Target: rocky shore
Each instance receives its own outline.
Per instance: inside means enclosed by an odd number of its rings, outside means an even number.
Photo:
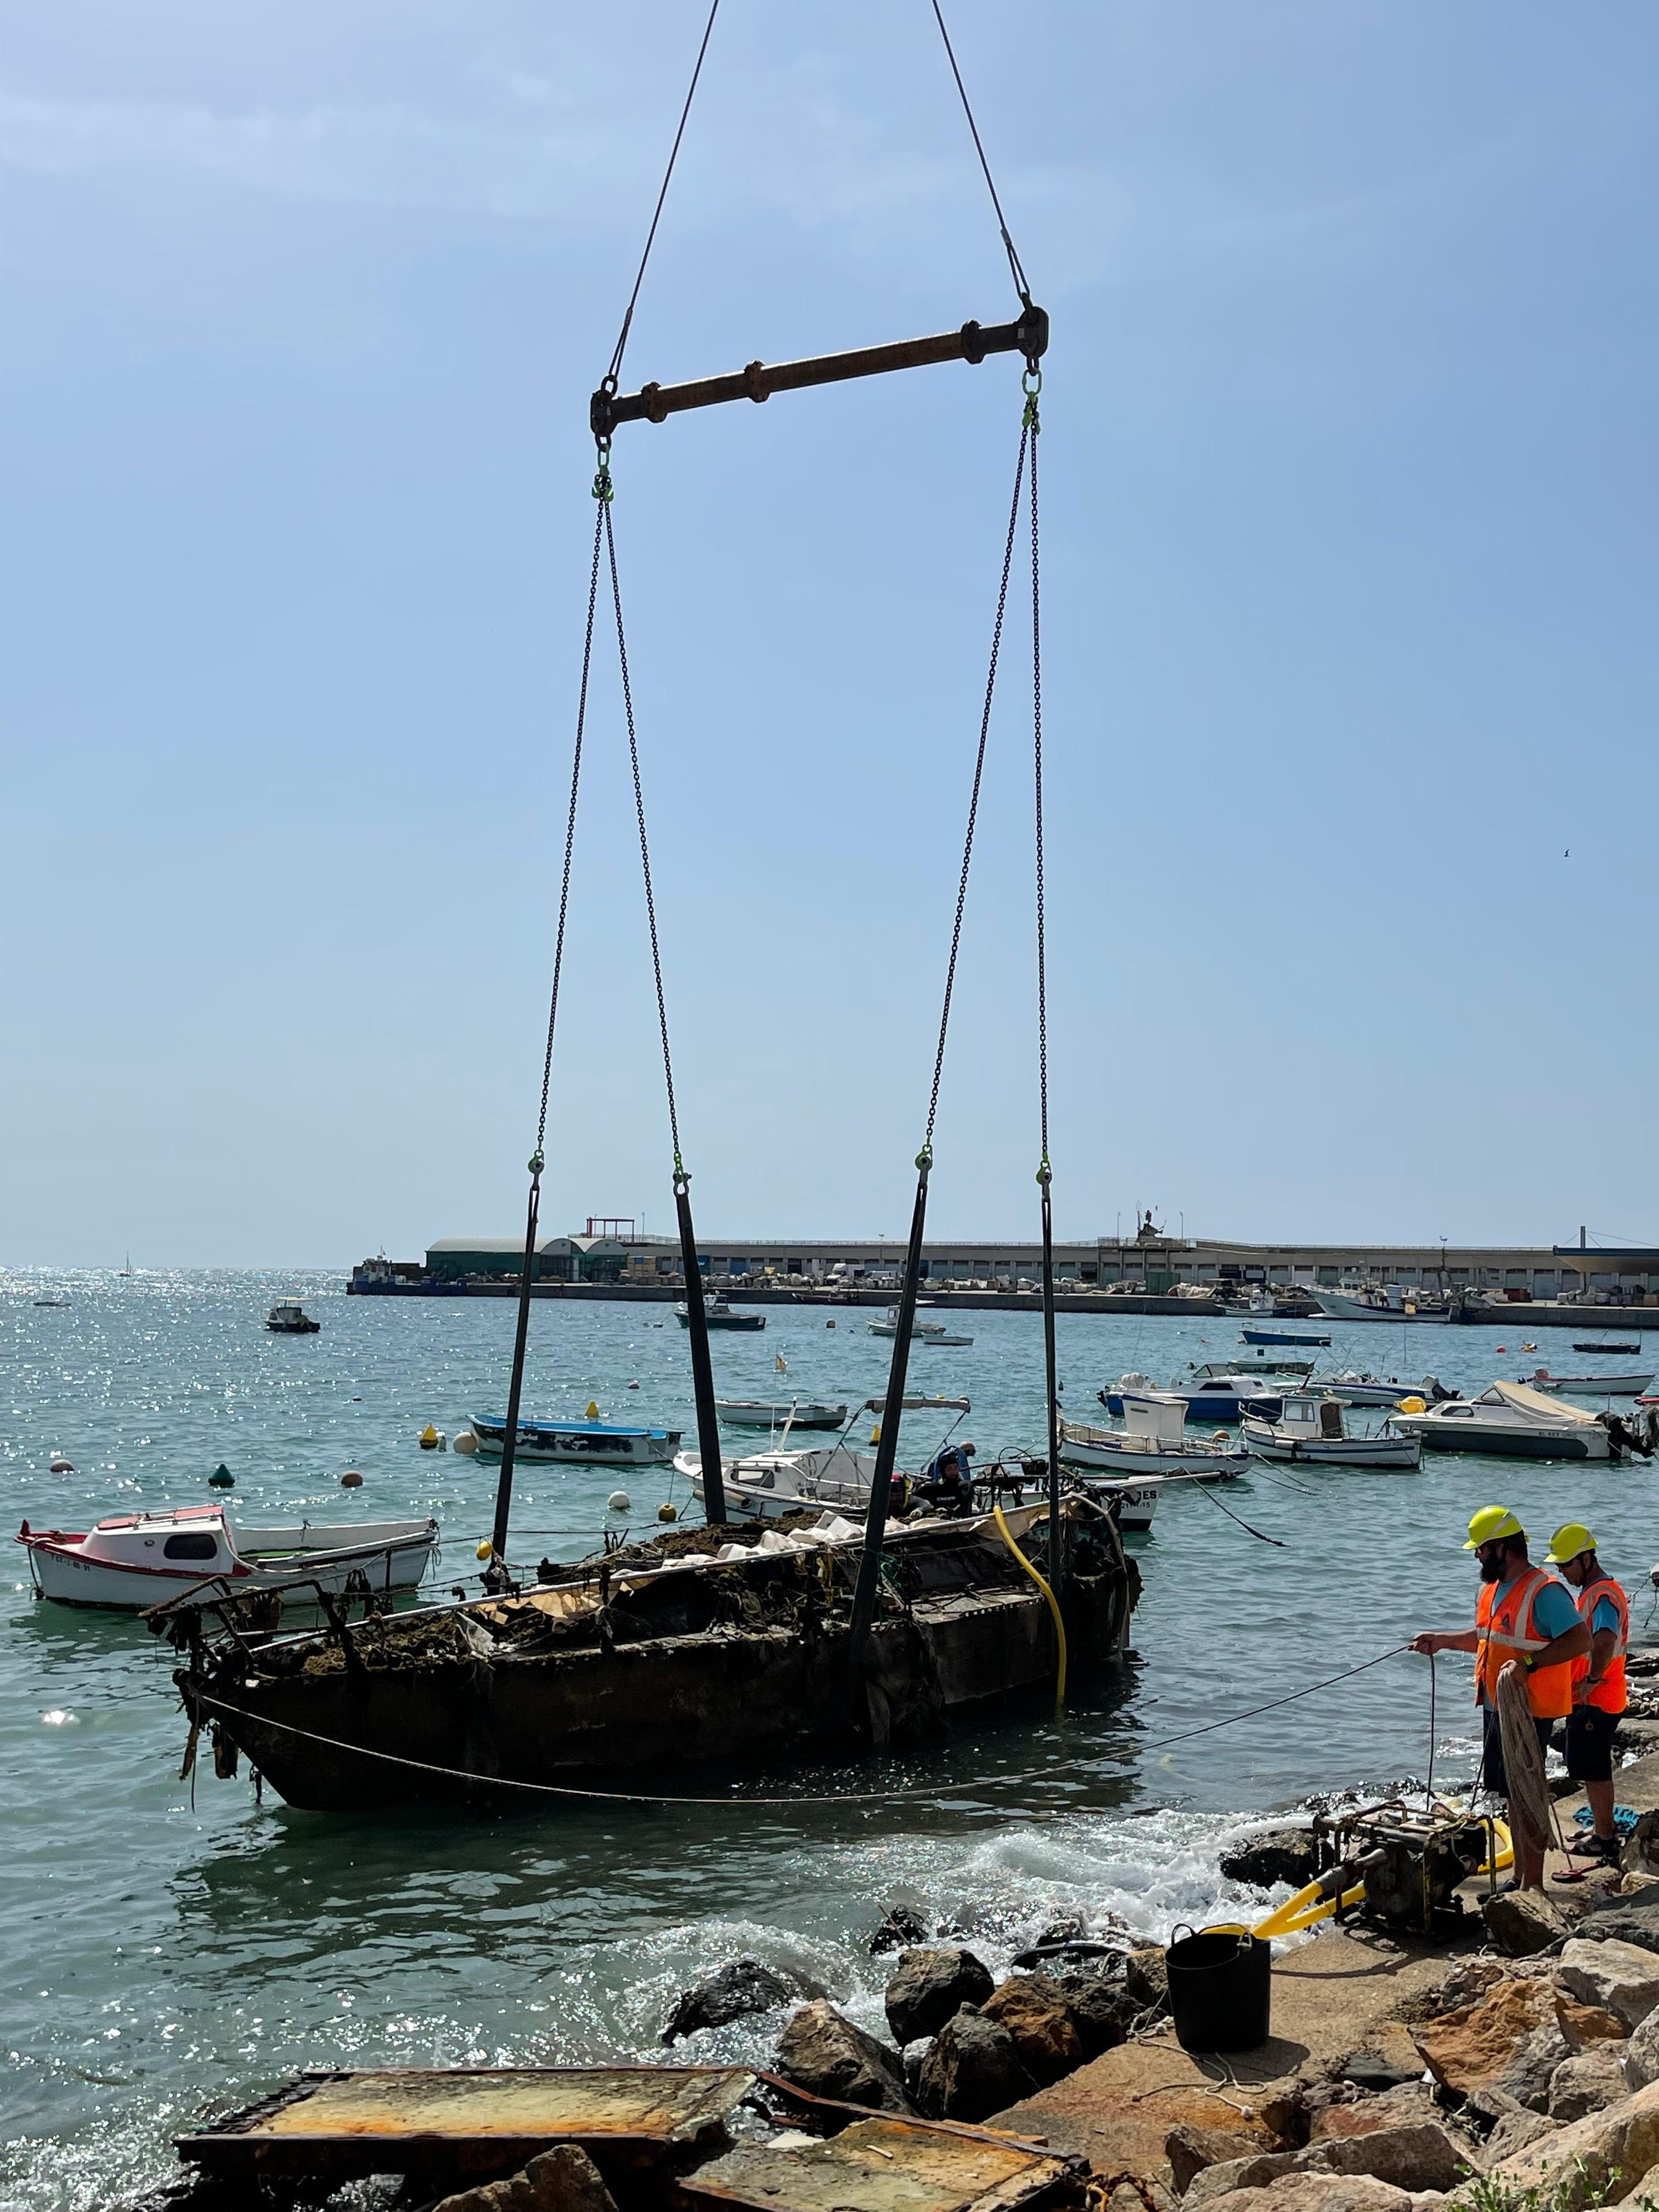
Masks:
[[[898,2114],[980,2124],[1090,2160],[1095,2197],[1123,2212],[1577,2212],[1659,2190],[1659,1755],[1650,1752],[1619,1773],[1619,1799],[1641,1816],[1617,1866],[1536,1893],[1480,1897],[1465,1941],[1434,1946],[1358,1923],[1280,1949],[1274,1961],[1272,2039],[1224,2060],[1185,2053],[1169,2024],[1163,1951],[1111,1929],[1097,1941],[1078,1922],[1047,1929],[1000,1984],[973,1952],[895,1912],[872,1944],[894,1956],[884,2004],[891,2042],[865,2032],[821,1995],[806,1992],[782,2028],[775,2070],[813,2094]],[[779,2003],[781,1992],[764,1970],[744,1961],[683,1998],[671,2027],[677,2035]],[[1310,1838],[1295,1827],[1256,1832],[1222,1866],[1232,1878],[1267,1885],[1308,1879]],[[1567,1828],[1577,1801],[1569,1794],[1559,1808]]]

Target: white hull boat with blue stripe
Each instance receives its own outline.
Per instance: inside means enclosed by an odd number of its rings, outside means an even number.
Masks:
[[[672,1462],[680,1444],[682,1432],[651,1427],[605,1423],[593,1419],[550,1422],[521,1421],[515,1434],[515,1461],[620,1466],[663,1464]],[[505,1415],[474,1415],[471,1425],[479,1455],[488,1458],[502,1455],[507,1431]]]

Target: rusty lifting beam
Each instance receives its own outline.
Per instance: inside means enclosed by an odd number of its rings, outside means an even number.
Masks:
[[[764,402],[771,394],[960,359],[976,365],[990,354],[1016,352],[1034,365],[1048,349],[1049,320],[1044,310],[1028,304],[1019,319],[988,327],[970,319],[957,330],[911,340],[773,365],[753,362],[738,372],[667,386],[648,382],[638,392],[623,397],[604,385],[591,396],[590,422],[595,439],[606,442],[617,424],[641,419],[660,423],[671,414],[740,399]]]

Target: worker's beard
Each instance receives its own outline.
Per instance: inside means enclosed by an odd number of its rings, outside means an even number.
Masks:
[[[1483,1583],[1496,1583],[1503,1580],[1505,1563],[1502,1557],[1481,1561],[1480,1565],[1480,1577]]]

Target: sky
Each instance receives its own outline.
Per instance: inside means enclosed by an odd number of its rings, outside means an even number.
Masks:
[[[1659,1239],[1648,1135],[1653,1087],[1656,250],[1659,22],[1629,1],[1587,15],[1521,2],[951,0],[957,50],[1033,292],[1054,319],[1041,405],[1051,1149],[1057,1233],[1092,1237],[1141,1204],[1190,1234],[1331,1241]],[[305,1265],[519,1228],[535,1127],[592,519],[586,397],[608,362],[703,21],[702,0],[614,0],[603,10],[503,0],[153,0],[0,3],[0,1264]],[[685,1162],[707,1237],[902,1234],[921,1140],[1021,402],[1007,356],[623,428],[615,504]],[[629,387],[1007,317],[1012,284],[927,0],[724,0],[628,348]],[[670,1147],[612,641],[597,650],[549,1129],[544,1225],[620,1213],[671,1228]],[[935,1143],[930,1222],[940,1234],[1035,1235],[1038,1149],[1029,617],[1017,569]]]

